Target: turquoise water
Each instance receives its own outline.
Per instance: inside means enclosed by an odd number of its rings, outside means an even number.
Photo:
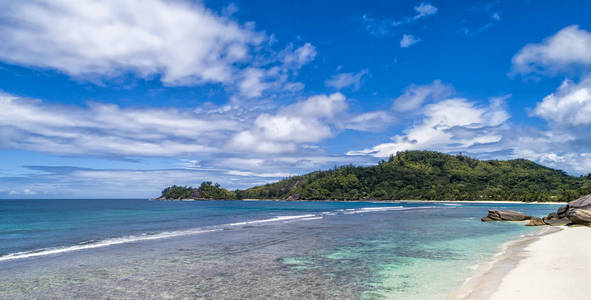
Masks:
[[[184,202],[136,200],[0,200],[0,299],[57,298],[307,298],[400,299],[447,299],[474,270],[478,263],[489,260],[502,243],[538,229],[511,223],[481,223],[480,218],[491,208],[515,209],[540,217],[557,208],[551,205],[488,204],[320,202],[228,201],[192,201]]]

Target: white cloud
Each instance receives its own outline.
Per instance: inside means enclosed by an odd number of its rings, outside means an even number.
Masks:
[[[555,125],[564,126],[574,126],[587,125],[591,124],[591,77],[587,77],[578,84],[570,80],[565,80],[561,85],[556,92],[544,97],[542,101],[537,104],[533,112],[533,114],[541,117],[551,122]]]
[[[535,72],[549,72],[568,71],[580,66],[587,67],[591,66],[591,33],[585,30],[581,29],[576,25],[572,25],[562,29],[554,35],[547,38],[540,43],[536,44],[529,44],[522,48],[512,59],[513,68],[513,72],[524,74]]]
[[[374,111],[360,114],[348,119],[342,126],[347,129],[350,129],[362,131],[379,131],[390,125],[396,121],[396,119],[391,112],[381,111]]]
[[[413,18],[416,19],[414,20],[423,18],[436,14],[438,10],[438,8],[429,3],[422,3],[418,6],[413,7],[417,13]]]
[[[338,90],[348,87],[352,86],[354,90],[358,90],[361,86],[361,82],[363,77],[368,74],[368,70],[364,69],[357,73],[343,73],[337,74],[333,76],[324,83],[328,87],[332,87]]]
[[[497,131],[509,117],[508,113],[503,109],[503,98],[493,99],[489,106],[479,106],[474,103],[462,98],[452,98],[428,105],[424,109],[424,116],[421,122],[414,125],[405,131],[405,135],[397,135],[392,138],[393,142],[378,145],[372,148],[356,151],[348,151],[348,155],[372,155],[376,157],[386,157],[400,151],[410,150],[429,149],[447,152],[468,150],[472,147],[480,144],[495,143],[502,139],[502,134]]]
[[[393,101],[393,108],[398,111],[409,111],[414,110],[422,106],[425,101],[437,101],[452,95],[454,92],[453,86],[444,84],[439,80],[434,80],[431,84],[425,85],[411,85],[405,89],[404,94],[400,96]]]
[[[23,191],[23,195],[35,195],[38,193],[29,189],[24,189]]]
[[[201,153],[214,151],[219,141],[231,133],[243,129],[240,122],[218,116],[200,116],[193,112],[174,109],[125,109],[115,105],[91,103],[87,108],[46,105],[39,101],[21,98],[5,94],[0,94],[0,144],[5,148],[22,149],[66,155],[133,156],[172,156],[191,153]]]
[[[24,195],[28,196],[37,195],[38,193],[30,189],[26,188],[21,192],[21,191],[11,190],[6,194],[11,195]]]
[[[292,72],[315,58],[315,47],[308,43],[296,49],[291,46],[281,51],[279,57],[260,45],[269,41],[269,37],[255,29],[252,23],[240,24],[229,17],[237,8],[231,5],[224,9],[225,16],[220,16],[205,7],[200,2],[155,0],[115,0],[93,1],[60,0],[52,1],[34,0],[30,1],[11,1],[0,4],[0,37],[0,60],[21,65],[55,69],[74,77],[93,81],[112,78],[131,73],[146,79],[157,77],[166,85],[197,85],[209,83],[222,84],[238,91],[244,97],[259,97],[264,90],[273,87],[279,89],[287,82]],[[272,68],[282,68],[282,74],[274,74]],[[264,61],[258,57],[265,57]]]
[[[267,89],[268,84],[263,81],[265,74],[264,70],[253,68],[249,68],[243,72],[243,79],[239,82],[238,87],[240,91],[241,95],[252,98],[253,97],[257,97],[262,95],[263,91]]]
[[[0,57],[13,63],[57,69],[73,76],[96,75],[111,77],[130,70],[144,77],[162,73],[162,81],[169,84],[184,84],[200,82],[227,82],[232,79],[236,64],[248,58],[250,47],[261,43],[264,37],[247,26],[242,26],[226,18],[220,17],[201,5],[182,1],[147,0],[143,1],[87,1],[59,0],[50,2],[42,1],[17,1],[4,4],[2,18],[11,22],[2,22],[0,29],[3,42],[0,46]]]
[[[305,43],[304,45],[292,51],[291,52],[291,48],[286,49],[283,60],[286,66],[290,66],[292,67],[299,68],[308,63],[314,60],[317,54],[315,47],[309,43]]]
[[[411,34],[404,34],[402,37],[401,41],[400,39],[400,47],[403,48],[407,48],[419,42],[420,40],[420,39]]]
[[[306,116],[272,115],[264,114],[255,119],[255,130],[260,131],[263,136],[268,139],[273,141],[302,143],[303,142],[317,142],[331,135],[331,130],[329,126],[314,118],[309,118]]]
[[[541,153],[531,150],[527,151],[519,151],[520,158],[525,158],[536,161],[541,164],[549,167],[568,171],[572,174],[589,174],[591,171],[591,153],[587,152],[572,152],[560,154],[550,151],[545,153]]]
[[[347,104],[344,95],[337,93],[330,95],[318,95],[285,107],[281,109],[275,114],[262,114],[257,117],[252,128],[235,135],[230,143],[230,148],[267,153],[293,152],[298,149],[298,145],[302,143],[312,142],[316,142],[334,135],[330,125],[334,117],[338,114],[347,110]]]
[[[312,96],[307,99],[285,107],[280,110],[280,114],[296,115],[308,118],[321,118],[332,119],[337,115],[347,110],[348,106],[345,96],[340,93],[335,93],[328,95],[318,95]]]

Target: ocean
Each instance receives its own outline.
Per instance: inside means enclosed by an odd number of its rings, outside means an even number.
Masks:
[[[143,199],[53,199],[49,200],[0,200],[0,299],[196,299],[448,299],[474,271],[479,264],[490,260],[503,243],[541,229],[514,223],[484,223],[480,221],[490,208],[519,210],[534,216],[542,216],[556,210],[557,206],[538,204],[434,203],[387,203],[314,201],[291,202],[269,201],[159,201]]]

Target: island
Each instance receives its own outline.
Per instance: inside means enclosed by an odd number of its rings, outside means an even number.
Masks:
[[[203,183],[197,188],[174,185],[166,188],[162,191],[162,195],[155,200],[183,200],[187,199],[198,200],[227,200],[238,199],[237,193],[220,187],[220,185],[208,181]]]
[[[364,167],[349,165],[338,167],[328,170],[312,172],[308,174],[286,178],[277,182],[241,190],[230,191],[210,182],[204,182],[197,188],[175,185],[164,189],[159,199],[173,200],[188,199],[204,200],[213,199],[221,200],[258,199],[287,200],[331,200],[352,201],[408,200],[493,201],[555,202],[565,202],[591,193],[591,176],[571,176],[562,171],[542,166],[526,159],[500,160],[478,160],[461,154],[453,155],[430,151],[404,151],[392,156],[387,160],[380,161],[377,165]]]

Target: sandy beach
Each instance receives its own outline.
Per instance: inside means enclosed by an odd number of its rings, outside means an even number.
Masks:
[[[591,292],[591,287],[588,283],[588,278],[591,278],[591,228],[585,227],[569,227],[554,231],[552,227],[542,235],[509,243],[497,256],[494,262],[482,266],[474,277],[470,279],[455,297],[461,299],[586,299]]]

